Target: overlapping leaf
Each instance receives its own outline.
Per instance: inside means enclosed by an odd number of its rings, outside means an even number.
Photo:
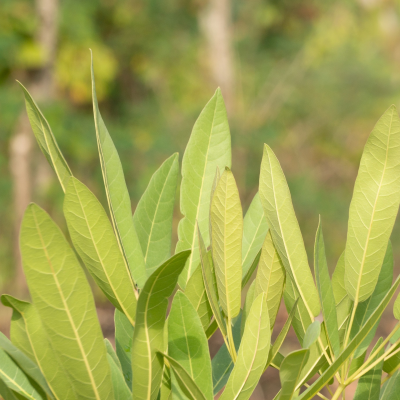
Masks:
[[[121,371],[115,361],[111,355],[107,353],[107,360],[110,367],[113,388],[114,398],[116,400],[126,400],[131,398],[132,394],[128,387]]]

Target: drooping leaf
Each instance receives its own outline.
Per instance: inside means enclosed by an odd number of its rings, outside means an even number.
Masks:
[[[30,303],[20,300],[8,295],[2,295],[1,300],[4,305],[13,309],[13,318],[17,314],[21,330],[29,343],[32,359],[40,368],[44,375],[49,386],[58,400],[77,400],[78,396],[70,375],[67,372],[58,355],[53,349],[48,338],[39,315],[34,305]]]
[[[149,277],[140,293],[137,308],[136,320],[131,351],[132,357],[132,391],[134,400],[156,400],[161,383],[163,368],[162,358],[156,355],[156,351],[164,349],[164,327],[166,314],[168,303],[168,298],[173,292],[177,283],[178,277],[182,271],[191,251],[184,251],[175,255],[165,262]]]
[[[208,300],[206,291],[203,279],[202,268],[200,264],[194,272],[188,282],[185,291],[187,297],[196,310],[199,316],[204,330],[208,329],[212,315],[212,310]]]
[[[111,225],[104,209],[93,193],[77,179],[72,177],[67,186],[64,202],[64,213],[72,241],[76,250],[97,284],[113,305],[125,314],[132,324],[134,323],[137,302],[134,285],[129,268],[124,259],[119,247]]]
[[[382,388],[381,390],[379,399],[382,400],[399,400],[400,398],[400,370],[398,370],[385,384]]]
[[[149,275],[163,262],[168,259],[171,255],[172,221],[179,168],[179,154],[175,153],[165,161],[152,177],[147,187],[138,204],[133,217],[134,224],[141,246],[146,267],[147,275]]]
[[[264,242],[268,230],[268,226],[260,200],[259,193],[257,192],[252,201],[249,208],[246,213],[244,218],[243,225],[242,255],[242,276],[245,276],[257,254],[260,250]]]
[[[315,321],[309,325],[306,331],[303,342],[303,348],[309,349],[313,343],[314,344],[316,342],[321,333],[321,324],[318,320]]]
[[[309,349],[301,349],[293,352],[286,356],[280,368],[281,394],[280,392],[279,400],[291,400],[295,393],[297,384],[302,370],[306,363],[309,356]]]
[[[92,61],[92,92],[95,127],[100,160],[105,188],[109,206],[111,217],[118,241],[125,259],[130,269],[134,281],[139,288],[142,288],[146,280],[146,272],[144,259],[140,243],[133,222],[132,215],[131,204],[120,159],[114,144],[102,118],[99,110],[96,93],[93,66],[93,58]]]
[[[232,173],[228,168],[226,168],[219,181],[214,194],[211,206],[212,246],[212,254],[215,266],[220,306],[230,322],[240,312],[241,291],[242,267],[241,261],[242,259],[242,244],[243,218],[238,189]]]
[[[268,310],[265,299],[265,294],[260,294],[254,301],[249,315],[247,319],[245,329],[239,350],[236,363],[231,373],[225,388],[219,400],[245,400],[249,399],[257,384],[264,370],[268,357],[271,337],[270,330]]]
[[[340,352],[340,342],[338,328],[338,321],[336,311],[336,307],[334,295],[329,273],[326,257],[324,240],[322,230],[321,220],[320,219],[316,235],[314,251],[314,265],[316,281],[320,300],[321,300],[322,311],[329,341],[334,355],[337,356]]]
[[[271,330],[273,328],[281,301],[283,293],[285,280],[285,271],[278,254],[272,241],[271,233],[268,232],[263,244],[257,274],[255,281],[255,291],[254,295],[255,299],[260,293],[266,293],[266,297],[269,313]]]
[[[342,365],[362,342],[374,326],[381,316],[383,312],[389,303],[400,284],[400,277],[398,277],[393,285],[379,305],[371,315],[357,334],[349,343],[347,347],[343,350],[337,358],[315,382],[304,392],[300,396],[298,400],[312,399],[332,378]]]
[[[59,148],[50,126],[34,100],[26,88],[19,82],[24,92],[26,108],[30,123],[38,144],[50,165],[52,167],[56,174],[63,190],[65,192],[68,181],[72,174],[72,173],[64,157]]]
[[[176,247],[176,252],[188,249],[193,250],[184,271],[179,280],[180,288],[185,289],[187,282],[200,261],[196,224],[198,224],[201,232],[205,235],[204,240],[207,247],[209,243],[209,220],[210,194],[217,167],[222,171],[226,166],[231,167],[231,140],[225,105],[219,88],[214,94],[201,113],[194,126],[182,160],[182,174],[180,207],[184,218],[179,222],[178,231],[179,240]]]
[[[116,363],[114,358],[107,352],[107,360],[110,367],[113,388],[114,398],[116,400],[125,400],[130,399],[132,395],[130,390],[127,385],[122,373],[119,367]]]
[[[248,290],[246,296],[245,302],[243,308],[241,322],[241,336],[243,335],[245,328],[247,318],[250,313],[251,308],[255,298],[255,281],[253,281]]]
[[[382,372],[383,360],[369,371],[361,377],[360,377],[354,397],[354,400],[379,400],[381,381]],[[378,346],[380,346],[383,340],[381,337],[377,342],[372,351],[372,353],[377,350]],[[373,360],[374,361],[382,355],[384,351],[383,347],[381,350]]]
[[[208,346],[208,342],[203,329],[198,315],[196,311],[189,300],[182,291],[178,291],[174,297],[168,319],[168,354],[180,363],[193,380],[201,389],[206,398],[212,398],[213,393],[212,382],[211,361]]]
[[[393,255],[391,243],[389,241],[386,253],[376,286],[370,298],[362,303],[358,304],[350,336],[350,338],[354,337],[361,327],[380,303],[391,286],[393,278]],[[360,356],[368,347],[372,341],[379,323],[378,321],[359,347],[357,349],[355,353],[355,357]]]
[[[52,347],[70,376],[77,393],[88,398],[99,399],[112,399],[112,386],[109,366],[106,360],[106,351],[97,317],[92,293],[83,271],[73,251],[59,229],[46,212],[36,205],[32,204],[27,207],[22,223],[20,240],[23,265],[30,292]]]
[[[304,243],[293,207],[290,192],[284,175],[278,160],[269,146],[264,145],[264,150],[260,174],[260,197],[275,246],[278,252],[287,274],[290,276],[296,287],[310,316],[317,316],[320,311],[320,307],[318,295],[309,266]]]
[[[367,300],[371,295],[375,288],[388,243],[398,210],[400,201],[400,120],[395,106],[393,104],[383,115],[377,123],[370,135],[364,149],[355,185],[349,212],[348,231],[345,254],[345,283],[347,292],[352,300],[357,303]]]

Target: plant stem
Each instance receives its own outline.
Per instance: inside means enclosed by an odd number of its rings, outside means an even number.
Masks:
[[[337,400],[340,396],[344,390],[345,388],[345,386],[341,384],[337,389],[333,396],[331,400]]]

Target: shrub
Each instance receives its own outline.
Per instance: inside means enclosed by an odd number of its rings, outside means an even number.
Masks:
[[[326,387],[334,400],[339,398],[347,385],[358,379],[355,399],[396,399],[400,385],[400,335],[396,328],[386,337],[373,341],[380,317],[393,298],[400,282],[398,277],[392,286],[393,258],[390,237],[400,202],[400,121],[394,106],[388,109],[374,128],[365,147],[350,207],[347,242],[331,279],[328,271],[321,221],[316,234],[314,253],[314,280],[284,174],[273,151],[265,144],[261,168],[259,189],[244,218],[238,191],[231,169],[231,140],[223,99],[219,88],[204,108],[195,124],[183,157],[180,205],[183,217],[179,224],[175,254],[171,256],[172,217],[179,171],[178,154],[169,157],[154,174],[132,217],[130,200],[118,154],[99,112],[93,78],[93,108],[99,155],[111,220],[92,192],[73,175],[57,144],[49,125],[28,91],[24,88],[27,112],[39,146],[54,170],[65,193],[64,213],[73,246],[91,276],[115,308],[115,333],[116,351],[102,335],[91,290],[74,250],[47,213],[34,203],[28,206],[22,224],[20,241],[23,264],[32,300],[31,304],[3,294],[2,304],[12,308],[11,341],[0,334],[0,392],[4,399],[120,399],[155,400],[178,399],[211,400],[222,390],[221,400],[248,399],[268,366],[280,370],[281,389],[277,395],[280,400],[326,398],[320,391]],[[280,349],[292,325],[302,348],[283,357]],[[272,344],[271,338],[282,297],[288,312],[287,321]],[[225,343],[211,361],[207,342],[218,329],[222,334]],[[394,308],[394,318],[400,319],[400,303],[397,299]],[[248,283],[249,288],[241,310],[242,290]],[[168,299],[173,296],[172,305],[167,318]]]

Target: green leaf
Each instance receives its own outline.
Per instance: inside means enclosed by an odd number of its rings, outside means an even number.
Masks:
[[[266,293],[266,297],[269,313],[271,330],[273,329],[283,293],[285,280],[285,271],[278,254],[273,243],[272,238],[270,233],[268,233],[264,241],[255,282],[255,291],[254,295],[255,299],[260,293]]]
[[[383,360],[369,371],[361,377],[360,377],[354,397],[354,400],[379,400],[381,381],[382,372]],[[383,340],[381,337],[377,342],[372,351],[372,353],[377,350],[378,346],[382,344]],[[373,360],[374,361],[383,355],[384,349],[382,348],[381,350]]]
[[[235,180],[231,171],[226,168],[219,181],[212,200],[211,209],[212,241],[212,254],[215,266],[219,299],[221,307],[230,322],[240,312],[242,268],[242,245],[243,217],[239,194]]]
[[[182,391],[186,395],[189,400],[212,400],[212,397],[208,398],[204,395],[202,391],[182,365],[171,357],[164,353],[158,352],[158,354],[162,356],[166,359],[176,378]]]
[[[122,373],[119,367],[116,363],[114,358],[107,352],[107,360],[110,367],[114,396],[114,400],[125,400],[130,399],[132,395],[130,390],[127,385]]]
[[[313,343],[314,344],[316,342],[321,333],[321,325],[319,321],[315,321],[309,325],[305,334],[303,342],[303,348],[309,349]]]
[[[168,304],[168,297],[171,296],[176,286],[179,274],[181,273],[190,254],[190,251],[184,251],[175,255],[164,263],[149,277],[140,293],[137,308],[136,321],[131,352],[132,356],[132,391],[134,400],[144,399],[149,400],[156,400],[161,383],[163,368],[162,358],[156,355],[157,350],[164,349],[164,336],[163,332]]]
[[[234,366],[231,356],[227,348],[224,342],[212,360],[212,371],[213,387],[213,391],[214,397],[225,386],[227,381]],[[237,352],[240,346],[241,338],[241,323],[242,313],[240,313],[238,317],[234,323],[232,330],[235,347]]]
[[[8,388],[24,396],[28,399],[33,400],[44,400],[40,393],[36,390],[22,371],[4,351],[0,349],[0,378],[5,384]]]
[[[399,400],[400,396],[400,370],[399,370],[388,380],[382,388],[381,391],[379,399],[382,400]]]
[[[321,222],[320,218],[315,240],[314,255],[314,265],[316,281],[320,300],[321,300],[322,311],[329,341],[335,357],[340,353],[340,342],[338,328],[338,321],[336,311],[335,299],[331,282],[326,258],[324,241]]]
[[[300,396],[297,400],[301,400],[312,399],[331,379],[343,364],[351,355],[354,351],[362,342],[380,318],[383,312],[388,305],[393,296],[400,284],[400,275],[387,293],[384,298],[354,338],[350,342],[347,347],[343,350],[337,358],[317,380],[304,392]]]
[[[394,317],[398,320],[400,320],[400,295],[398,295],[394,304],[393,311],[393,313]]]
[[[24,92],[26,108],[30,123],[38,144],[50,165],[55,172],[59,180],[63,190],[65,192],[68,181],[72,174],[72,173],[64,157],[59,148],[55,138],[47,121],[28,91],[20,82],[18,82],[21,86]]]
[[[253,281],[248,290],[246,296],[242,314],[241,323],[241,336],[243,335],[247,318],[250,313],[251,308],[255,298],[255,281]]]
[[[33,357],[32,360],[37,363],[44,375],[49,386],[57,399],[61,400],[78,399],[75,386],[71,377],[67,372],[58,355],[51,346],[39,315],[34,305],[30,303],[16,299],[8,295],[2,295],[1,300],[4,305],[13,309],[13,318],[17,314],[21,325],[21,333],[23,325],[23,330],[30,347],[30,351]]]
[[[386,253],[376,286],[370,298],[362,303],[358,304],[351,332],[350,338],[354,337],[361,327],[380,303],[391,286],[393,278],[393,253],[391,244],[389,240]],[[355,357],[360,356],[368,347],[372,341],[379,323],[379,319],[378,321],[363,342],[357,349],[355,353]]]
[[[138,204],[133,217],[134,225],[141,245],[147,272],[148,276],[163,262],[168,259],[171,255],[172,223],[176,191],[179,169],[179,155],[176,153],[165,161],[152,177],[147,187]]]
[[[249,208],[246,213],[244,218],[243,225],[242,255],[242,276],[245,276],[252,264],[257,254],[260,250],[262,246],[268,231],[268,226],[260,200],[259,193],[257,192],[252,201]]]
[[[26,399],[26,397],[19,394],[9,389],[7,385],[0,379],[0,394],[4,400],[19,400]]]
[[[213,196],[221,175],[219,167],[217,165],[213,183],[211,189],[210,196],[210,200],[209,219],[209,234],[210,244],[211,242],[212,235],[211,218],[211,207]]]
[[[318,295],[309,266],[304,243],[292,204],[290,192],[284,175],[278,160],[269,146],[264,145],[264,152],[261,166],[260,179],[260,197],[275,246],[279,254],[287,273],[291,278],[295,285],[299,293],[310,316],[317,316],[320,312],[320,307]]]
[[[115,339],[116,353],[120,362],[124,378],[129,388],[133,387],[132,386],[132,377],[131,358],[132,360],[131,351],[133,338],[134,328],[125,315],[116,308],[114,316],[115,332]]]
[[[139,288],[142,288],[146,280],[146,274],[145,263],[140,243],[133,223],[130,198],[126,184],[122,167],[117,151],[100,113],[97,100],[92,59],[92,90],[94,117],[98,148],[104,183],[110,211],[111,217],[118,241],[125,259],[130,269],[134,281]]]
[[[160,391],[160,400],[172,400],[171,383],[171,373],[170,368],[165,365],[164,364],[164,369],[162,381]]]
[[[200,261],[198,242],[196,235],[196,224],[198,224],[201,232],[206,235],[204,239],[207,247],[209,243],[209,222],[210,194],[217,167],[221,170],[231,166],[231,140],[225,105],[219,88],[214,94],[201,113],[194,126],[182,160],[182,175],[180,207],[183,218],[179,223],[178,230],[178,242],[176,248],[176,252],[187,249],[191,249],[192,253],[179,280],[180,288],[185,289],[187,282]]]
[[[198,227],[198,231],[197,235],[199,242],[203,280],[209,303],[216,321],[221,332],[226,337],[226,328],[222,314],[219,307],[218,298],[216,288],[215,275],[213,269],[212,262],[212,258],[206,250],[202,236]]]
[[[76,250],[95,281],[112,304],[126,315],[133,325],[135,319],[137,300],[135,294],[135,287],[128,266],[123,257],[109,220],[104,209],[93,193],[83,184],[75,178],[71,178],[67,187],[64,203],[64,213],[72,241]]]
[[[73,251],[57,226],[51,219],[47,213],[35,204],[30,204],[27,209],[22,222],[20,241],[24,270],[32,298],[36,306],[51,345],[70,376],[77,393],[88,398],[99,399],[112,399],[112,386],[110,372],[106,357],[106,352],[91,290],[84,273]]]
[[[198,315],[195,309],[183,292],[179,291],[174,296],[168,320],[168,355],[178,361],[195,382],[202,390],[206,398],[212,398],[213,393],[212,384],[211,361],[208,346],[208,342]]]
[[[110,341],[106,338],[104,338],[104,342],[106,347],[107,355],[109,355],[113,360],[113,361],[117,367],[118,367],[122,374],[122,369],[121,364],[118,358]]]
[[[366,301],[373,292],[377,282],[380,270],[398,210],[400,201],[400,120],[395,106],[393,104],[382,116],[371,133],[365,146],[361,160],[349,212],[348,231],[345,254],[345,279],[346,289],[351,299],[356,303]]]
[[[204,330],[208,328],[210,321],[212,317],[212,310],[208,300],[206,291],[203,279],[202,268],[200,264],[194,272],[188,282],[185,290],[185,294],[192,304],[196,310],[199,316]]]
[[[259,251],[255,257],[250,267],[242,278],[242,285],[241,283],[242,291],[247,284],[250,280],[256,270],[258,266],[261,255],[261,250],[259,250]]]
[[[244,400],[249,399],[263,373],[268,357],[271,337],[270,330],[268,310],[265,299],[265,294],[260,294],[254,301],[249,315],[247,319],[245,329],[239,350],[236,363],[231,373],[225,388],[219,400]]]
[[[293,352],[286,356],[280,368],[281,393],[280,394],[279,400],[288,400],[292,399],[295,393],[298,381],[302,370],[306,363],[309,356],[309,349],[301,349]]]
[[[20,350],[0,331],[0,347],[19,367],[24,373],[36,382],[47,395],[49,398],[53,399],[54,397],[38,365],[34,362]]]

